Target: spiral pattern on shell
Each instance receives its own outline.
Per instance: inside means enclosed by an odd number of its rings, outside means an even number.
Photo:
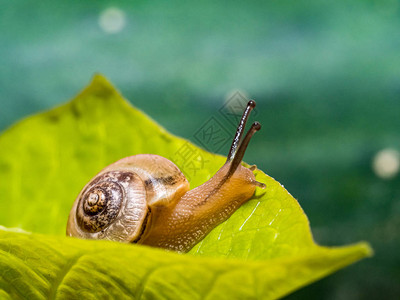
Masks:
[[[126,170],[116,170],[101,173],[96,176],[92,181],[87,184],[78,197],[71,224],[68,228],[69,235],[80,236],[86,238],[118,240],[129,242],[134,240],[139,236],[142,231],[148,211],[146,199],[146,191],[143,182],[139,176],[134,172]]]
[[[118,182],[110,181],[99,181],[83,194],[77,210],[76,215],[79,226],[89,232],[97,232],[107,227],[117,216],[120,210],[123,200],[124,194],[123,189]],[[112,176],[106,179],[111,180]]]

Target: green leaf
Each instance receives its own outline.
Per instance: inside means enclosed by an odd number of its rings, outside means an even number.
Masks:
[[[91,297],[95,299],[132,297],[148,299],[267,299],[279,297],[307,282],[312,281],[332,271],[348,264],[368,254],[370,250],[364,245],[357,245],[345,248],[329,249],[321,249],[302,255],[278,259],[254,262],[241,260],[194,257],[141,246],[134,246],[104,241],[87,241],[68,238],[49,237],[44,235],[4,232],[0,233],[0,266],[3,275],[0,281],[0,287],[13,298],[40,299],[86,299]]]
[[[224,162],[224,158],[207,152],[182,139],[170,134],[124,100],[104,77],[97,75],[89,86],[71,102],[47,112],[23,120],[5,132],[0,138],[0,224],[6,227],[16,227],[35,234],[29,234],[4,228],[0,232],[0,298],[42,299],[122,298],[165,299],[269,299],[283,296],[340,268],[371,254],[371,249],[364,243],[338,248],[327,248],[316,245],[312,238],[307,218],[296,200],[277,182],[260,171],[256,171],[256,179],[267,184],[266,190],[260,190],[228,220],[216,228],[188,254],[183,255],[142,246],[102,241],[85,241],[64,237],[68,213],[76,196],[85,183],[105,166],[123,157],[140,153],[153,153],[172,159],[189,177],[192,187],[198,186],[212,176]],[[193,164],[201,164],[194,177],[181,154],[181,149],[192,149]]]

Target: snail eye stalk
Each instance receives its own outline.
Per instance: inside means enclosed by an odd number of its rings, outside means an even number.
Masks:
[[[239,146],[242,138],[247,121],[249,116],[251,112],[255,107],[256,106],[256,102],[252,100],[251,99],[248,103],[246,108],[242,116],[240,121],[234,138],[229,152],[227,158],[227,162],[228,162],[232,161]]]
[[[261,124],[258,122],[254,122],[244,138],[235,154],[235,155],[231,163],[230,168],[228,172],[228,176],[232,175],[235,171],[239,165],[243,158],[248,145],[251,139],[255,132],[259,131],[261,128]]]

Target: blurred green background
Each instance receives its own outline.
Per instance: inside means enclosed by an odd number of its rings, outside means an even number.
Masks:
[[[340,245],[363,240],[370,241],[376,252],[374,257],[356,264],[291,295],[286,299],[398,299],[400,292],[400,190],[399,186],[400,112],[400,0],[321,1],[208,1],[184,3],[176,1],[62,1],[0,1],[0,130],[4,130],[19,119],[62,103],[71,98],[87,84],[95,71],[105,74],[131,102],[173,133],[196,142],[194,134],[212,116],[218,116],[218,111],[236,90],[258,102],[256,118],[264,125],[252,142],[244,160],[258,166],[283,184],[299,201],[309,218],[316,242],[325,245]],[[226,145],[217,151],[225,155],[230,145]]]

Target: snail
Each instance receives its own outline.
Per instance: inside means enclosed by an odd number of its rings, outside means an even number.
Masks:
[[[244,137],[244,129],[248,118],[256,103],[250,99],[240,121],[225,163],[207,182],[191,190],[187,179],[174,163],[163,157],[151,154],[140,154],[123,158],[101,170],[82,190],[75,201],[69,215],[67,226],[67,236],[91,239],[102,239],[141,244],[173,250],[179,252],[187,252],[207,235],[211,230],[231,216],[239,207],[253,196],[256,187],[265,188],[265,184],[256,181],[253,172],[257,166],[252,166],[248,168],[241,165],[242,158],[253,134],[262,128],[259,122],[254,122]]]

